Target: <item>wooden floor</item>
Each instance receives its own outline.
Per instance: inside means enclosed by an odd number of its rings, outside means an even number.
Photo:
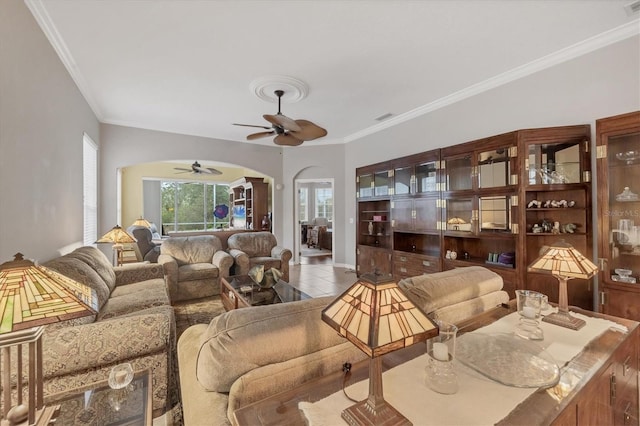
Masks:
[[[304,292],[313,297],[318,297],[330,295],[336,296],[342,293],[350,287],[358,279],[354,270],[342,267],[333,267],[332,256],[320,256],[306,257],[302,256],[299,265],[291,265],[289,283]]]

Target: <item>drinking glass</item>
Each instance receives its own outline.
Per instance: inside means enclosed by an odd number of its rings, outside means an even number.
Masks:
[[[543,340],[544,336],[542,330],[539,326],[541,315],[541,310],[544,303],[544,294],[529,290],[516,290],[517,310],[520,317],[518,326],[516,327],[515,334],[523,338],[531,340]]]

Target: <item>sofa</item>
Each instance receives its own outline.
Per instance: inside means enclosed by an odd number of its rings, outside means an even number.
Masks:
[[[183,415],[186,426],[199,425],[205,417],[208,424],[225,425],[234,424],[233,412],[237,409],[270,396],[293,388],[309,380],[340,370],[345,362],[354,363],[365,359],[366,355],[339,335],[321,320],[321,311],[333,300],[334,295],[294,302],[238,309],[227,312],[213,319],[210,323],[191,326],[180,336],[177,347],[181,386]],[[429,281],[417,276],[416,283],[406,279],[404,285],[412,294],[414,298],[429,310],[429,317],[446,321],[457,322],[508,301],[508,294],[502,290],[501,277],[486,269],[473,267],[455,272],[449,271],[433,274]],[[444,289],[447,283],[451,284],[451,293]],[[434,298],[428,301],[428,295]]]
[[[508,293],[503,290],[503,281],[501,276],[486,268],[479,266],[472,266],[453,269],[436,273],[417,276],[404,279],[398,282],[398,286],[402,289],[409,299],[432,319],[445,321],[454,324],[499,305],[509,301]]]
[[[197,235],[199,236],[171,237],[162,242],[158,263],[163,266],[166,277],[167,285],[171,302],[175,302],[212,296],[220,293],[220,278],[229,276],[234,259],[230,254],[223,250],[220,240],[212,235]]]
[[[43,377],[45,395],[71,390],[79,386],[106,380],[112,367],[121,363],[130,362],[135,371],[147,369],[152,371],[153,405],[153,416],[158,417],[178,403],[175,350],[176,346],[176,336],[174,312],[169,302],[162,268],[159,264],[142,263],[113,267],[108,257],[95,247],[81,247],[68,254],[46,262],[42,265],[95,289],[98,300],[99,311],[96,315],[47,325],[43,337]]]
[[[278,245],[276,237],[271,232],[265,231],[259,232],[233,234],[227,239],[228,251],[234,259],[234,275],[246,275],[251,267],[258,265],[264,265],[266,271],[271,268],[278,269],[282,274],[282,280],[288,282],[289,280],[289,263],[293,254],[290,249]]]
[[[341,369],[344,362],[354,362],[364,359],[366,355],[339,335],[320,319],[321,311],[334,297],[324,297],[294,302],[232,310],[213,319],[210,323],[191,326],[179,337],[178,350],[183,416],[185,426],[198,425],[206,418],[206,424],[225,425],[231,424],[234,410],[279,392],[292,388],[309,380]]]

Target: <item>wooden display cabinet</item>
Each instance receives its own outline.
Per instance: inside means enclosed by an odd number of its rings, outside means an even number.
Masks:
[[[640,321],[640,158],[640,111],[596,120],[596,150],[598,182],[597,196],[598,200],[598,220],[599,282],[599,307],[602,312],[609,314]],[[629,270],[631,278],[621,278],[620,270]]]
[[[262,219],[269,214],[268,197],[268,184],[264,182],[264,178],[252,177],[244,177],[229,184],[229,190],[231,207],[231,214],[232,228],[240,229],[261,230]]]
[[[519,191],[520,209],[525,213],[520,216],[521,239],[520,254],[517,264],[523,274],[523,288],[538,291],[548,295],[550,301],[557,302],[559,290],[558,279],[550,275],[527,272],[527,267],[537,258],[544,247],[563,239],[586,257],[592,259],[592,226],[590,132],[590,125],[579,125],[539,129],[531,129],[518,132],[522,183]],[[572,279],[568,288],[569,304],[587,309],[593,309],[593,280]]]

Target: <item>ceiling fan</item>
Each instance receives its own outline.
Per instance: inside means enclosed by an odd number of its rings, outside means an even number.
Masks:
[[[174,167],[174,169],[180,171],[176,173],[186,173],[188,172],[194,174],[202,174],[219,175],[223,173],[218,170],[213,168],[202,167],[198,161],[195,161],[191,166],[191,168]]]
[[[247,136],[247,140],[253,140],[274,135],[276,135],[273,142],[278,145],[291,146],[296,146],[300,145],[305,141],[309,141],[328,135],[326,130],[307,120],[294,120],[286,116],[281,113],[281,98],[284,94],[284,90],[277,90],[273,93],[278,97],[278,112],[274,115],[266,114],[262,117],[273,125],[269,126],[254,125],[234,123],[234,125],[241,126],[262,128],[268,130],[262,132],[254,133]]]

